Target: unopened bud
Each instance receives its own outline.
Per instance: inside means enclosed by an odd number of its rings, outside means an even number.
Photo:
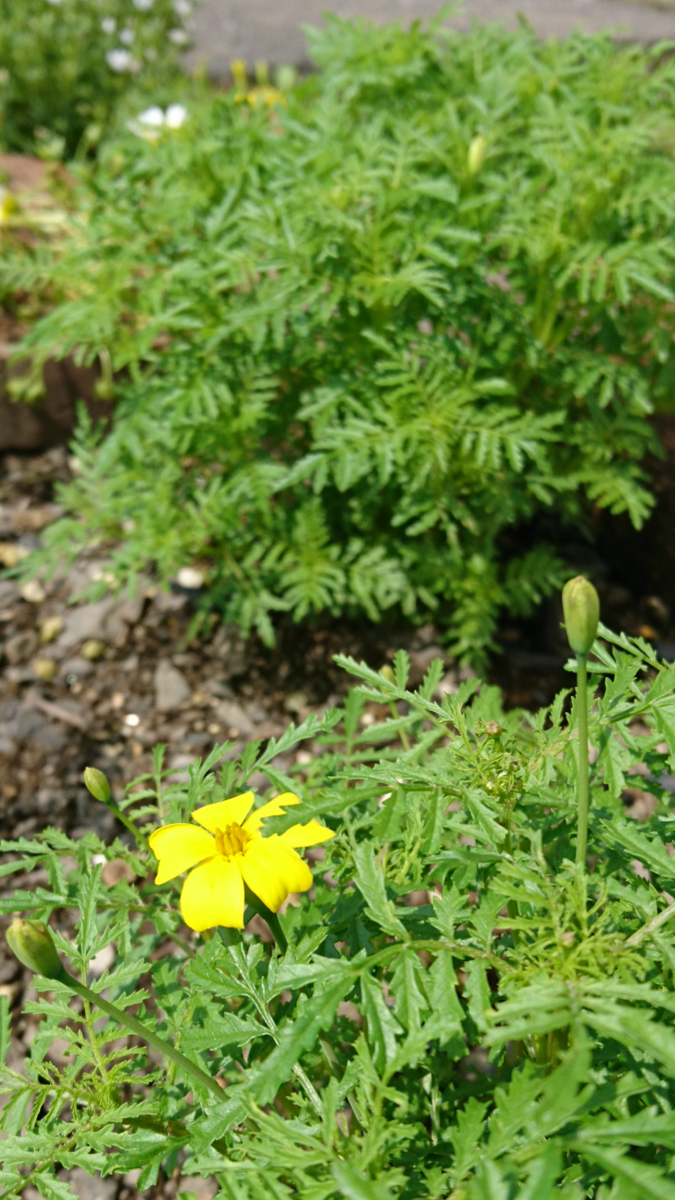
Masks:
[[[487,143],[484,135],[478,135],[472,139],[468,149],[467,160],[468,171],[470,175],[476,175],[481,169],[485,160],[487,149]]]
[[[393,670],[390,665],[386,664],[380,668],[380,673],[389,683],[394,684],[395,682],[395,675]]]
[[[20,918],[16,918],[7,931],[6,940],[11,950],[22,965],[47,979],[60,979],[67,973],[58,955],[49,930],[44,922]]]
[[[111,790],[107,779],[103,772],[95,768],[87,767],[83,774],[83,781],[87,789],[94,798],[103,803],[108,803],[111,798]]]
[[[485,729],[486,734],[492,737],[498,737],[502,731],[502,727],[498,721],[491,720],[486,723]]]
[[[563,611],[567,635],[570,646],[575,655],[586,655],[590,650],[596,637],[600,611],[598,594],[592,583],[582,576],[577,576],[566,583],[562,592]]]

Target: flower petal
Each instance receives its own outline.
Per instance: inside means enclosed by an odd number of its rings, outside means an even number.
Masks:
[[[336,836],[333,831],[313,819],[305,824],[297,824],[291,827],[279,836],[281,840],[291,847],[309,847],[328,840]]]
[[[159,885],[168,881],[214,854],[215,846],[214,838],[204,830],[189,824],[177,823],[160,827],[150,835],[149,845],[159,862],[159,868],[154,882]]]
[[[286,807],[301,804],[300,798],[292,792],[279,795],[250,814],[244,825],[245,830],[250,834],[257,832],[260,828],[261,823],[264,819],[269,817],[283,815]]]
[[[257,838],[250,843],[239,862],[244,881],[272,912],[276,911],[291,892],[304,892],[312,886],[313,878],[310,869],[299,855],[276,835],[265,838]]]
[[[240,870],[235,860],[229,860],[220,855],[216,855],[196,867],[188,876],[183,886],[180,903],[183,919],[190,928],[198,932],[218,925],[241,929],[244,925],[244,885]]]
[[[224,830],[228,825],[234,823],[241,825],[254,802],[253,791],[245,793],[217,803],[201,807],[193,811],[191,815],[193,819],[213,834],[218,829]]]

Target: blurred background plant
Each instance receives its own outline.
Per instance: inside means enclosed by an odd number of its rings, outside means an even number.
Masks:
[[[189,42],[190,0],[22,0],[21,4],[0,0],[0,143],[6,150],[41,154],[53,158],[70,158],[98,144],[117,105],[130,88],[151,92],[177,73],[179,56]]]
[[[102,364],[102,387],[118,401],[112,429],[94,432],[83,417],[74,449],[81,474],[59,497],[73,515],[48,531],[46,555],[53,562],[98,539],[110,549],[113,572],[123,581],[152,565],[163,582],[192,561],[224,616],[273,640],[275,612],[364,614],[376,621],[386,609],[445,626],[453,653],[479,663],[490,650],[500,608],[525,614],[559,583],[566,567],[552,544],[564,530],[585,529],[597,508],[627,513],[638,528],[654,503],[640,461],[657,444],[647,414],[670,401],[673,375],[675,166],[672,159],[675,66],[659,47],[616,46],[607,35],[540,44],[526,27],[512,34],[492,25],[459,36],[439,24],[406,30],[330,18],[308,43],[319,72],[298,84],[260,72],[251,92],[242,64],[234,64],[235,86],[227,93],[195,91],[179,127],[123,119],[82,189],[73,237],[40,268],[57,303],[24,342],[37,371],[51,354]]]

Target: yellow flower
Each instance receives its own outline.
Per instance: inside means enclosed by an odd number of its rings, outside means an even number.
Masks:
[[[280,835],[264,836],[261,827],[265,818],[282,815],[285,808],[301,802],[294,793],[283,793],[250,814],[254,794],[250,792],[199,808],[190,814],[197,825],[178,823],[160,827],[149,837],[149,844],[159,863],[155,884],[163,884],[189,869],[181,894],[181,911],[185,923],[196,932],[220,925],[240,929],[244,927],[245,884],[272,912],[276,912],[290,893],[307,891],[313,883],[311,871],[295,848],[312,846],[333,837],[334,833],[313,819],[304,825],[296,824]]]

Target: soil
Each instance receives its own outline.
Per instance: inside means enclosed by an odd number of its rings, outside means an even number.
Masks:
[[[300,629],[282,623],[274,650],[216,622],[201,637],[194,636],[194,618],[200,594],[188,574],[168,592],[160,592],[149,577],[137,594],[78,600],[82,592],[105,579],[106,562],[100,549],[93,549],[51,580],[24,584],[0,577],[0,835],[14,840],[53,824],[76,836],[92,828],[106,841],[117,833],[113,816],[89,796],[81,781],[86,765],[103,769],[118,797],[129,781],[150,768],[152,746],[164,741],[168,764],[179,771],[218,742],[235,739],[235,754],[246,742],[278,736],[288,723],[341,701],[351,681],[333,662],[335,652],[348,653],[379,669],[402,645],[410,654],[413,682],[419,682],[433,657],[445,658],[445,689],[456,687],[463,673],[445,653],[439,633],[430,624],[418,629],[394,624],[319,620]],[[595,544],[570,539],[569,531],[553,531],[561,552],[571,566],[590,575],[600,590],[604,623],[651,640],[665,658],[675,659],[675,546],[671,536],[675,515],[675,417],[656,417],[666,456],[649,462],[658,506],[639,535],[626,520],[595,514]],[[539,707],[572,681],[564,669],[567,652],[558,600],[551,600],[529,621],[504,620],[498,635],[502,652],[494,661],[489,677],[502,688],[507,706]],[[36,455],[9,454],[0,459],[0,564],[9,566],[39,542],[43,530],[61,514],[53,496],[56,481],[69,479],[71,464],[64,446]],[[19,1015],[32,984],[0,940],[0,991],[12,999],[16,1039],[9,1057],[18,1066],[35,1032],[35,1020]],[[80,1171],[68,1175],[81,1200],[135,1200],[133,1177],[92,1181]],[[152,1191],[169,1197],[182,1188],[198,1192],[198,1200],[209,1200],[215,1190],[210,1181],[178,1180],[177,1175]],[[266,778],[252,781],[264,789]]]

